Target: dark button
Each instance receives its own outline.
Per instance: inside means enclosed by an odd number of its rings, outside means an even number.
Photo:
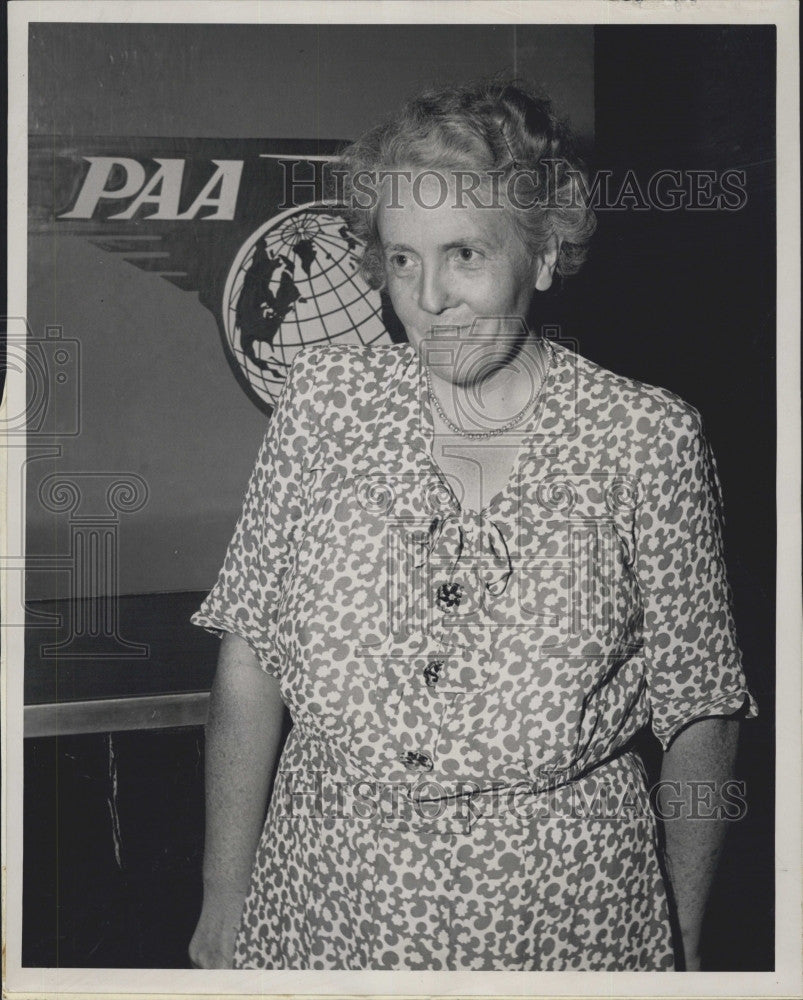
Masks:
[[[427,665],[423,671],[426,683],[428,687],[434,687],[440,678],[445,665],[443,660],[431,660]]]
[[[444,610],[459,606],[465,593],[465,589],[462,584],[454,582],[450,583],[446,582],[439,585],[436,592],[436,600],[439,607]]]
[[[430,756],[424,753],[416,751],[407,751],[402,754],[400,758],[405,767],[409,770],[431,770],[433,766],[433,762]]]

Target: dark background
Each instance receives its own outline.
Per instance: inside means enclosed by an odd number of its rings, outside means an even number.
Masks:
[[[706,923],[703,966],[712,970],[757,970],[774,968],[774,734],[776,334],[775,137],[775,29],[771,27],[614,27],[595,30],[595,165],[624,175],[629,168],[645,179],[659,169],[745,170],[747,203],[737,212],[601,212],[588,267],[564,288],[563,325],[567,331],[577,330],[582,353],[616,372],[669,388],[700,409],[717,461],[725,497],[726,555],[735,604],[735,617],[749,683],[758,701],[760,716],[743,725],[738,771],[747,788],[748,814],[730,829]],[[655,742],[647,741],[644,750],[654,772],[657,762]]]
[[[718,461],[726,503],[726,550],[746,670],[761,716],[744,725],[738,775],[747,783],[748,815],[730,830],[706,925],[703,961],[708,970],[765,970],[773,968],[774,812],[775,350],[775,29],[771,27],[613,27],[593,29],[595,167],[623,176],[628,169],[645,179],[658,169],[744,169],[748,202],[738,212],[599,212],[599,229],[586,268],[541,302],[543,322],[559,323],[565,336],[577,339],[581,353],[615,371],[669,388],[700,409]],[[182,729],[26,739],[23,964],[36,966],[182,967],[200,903],[200,869],[203,834],[202,729]],[[211,677],[217,645],[209,636],[191,649]],[[658,760],[654,740],[644,739],[643,750],[652,769]],[[177,620],[175,644],[180,653],[183,617]]]

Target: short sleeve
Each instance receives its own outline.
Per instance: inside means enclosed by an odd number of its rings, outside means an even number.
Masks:
[[[757,715],[756,703],[746,684],[732,610],[732,597],[724,560],[722,492],[715,461],[698,413],[692,406],[673,403],[651,448],[651,458],[641,470],[642,493],[636,520],[636,570],[644,608],[644,648],[652,728],[665,750],[682,727],[699,717],[731,715],[746,705],[748,718]]]
[[[297,354],[272,414],[247,486],[241,512],[215,585],[191,618],[191,622],[219,636],[226,632],[237,634],[247,641],[255,651],[262,669],[277,677],[281,676],[282,658],[276,645],[277,615],[281,597],[283,577],[291,560],[297,531],[303,522],[303,458],[308,446],[308,430],[304,417],[304,406],[299,388],[305,361]]]

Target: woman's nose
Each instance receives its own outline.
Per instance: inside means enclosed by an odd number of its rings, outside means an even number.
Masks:
[[[448,286],[440,267],[432,266],[423,268],[420,281],[419,294],[419,307],[424,311],[433,315],[437,315],[444,311],[450,304],[450,299]]]

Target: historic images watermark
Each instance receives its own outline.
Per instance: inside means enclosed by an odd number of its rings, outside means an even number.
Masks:
[[[447,170],[392,168],[376,170],[359,170],[347,176],[335,157],[325,162],[288,159],[278,161],[284,175],[284,210],[314,200],[327,198],[348,210],[374,211],[381,201],[386,209],[399,209],[411,199],[416,206],[434,210],[442,207],[484,209],[511,208],[516,210],[586,208],[596,211],[738,211],[747,206],[747,171],[738,168],[700,169],[665,167],[643,176],[631,168],[622,174],[606,168],[588,173],[560,158],[545,158],[533,167],[494,168],[484,171],[456,168]]]
[[[281,771],[275,791],[278,814],[287,817],[306,817],[330,820],[352,819],[420,823],[453,819],[471,823],[481,821],[536,821],[559,819],[624,821],[638,817],[650,817],[666,822],[684,820],[740,822],[747,815],[746,782],[739,780],[696,780],[681,782],[661,780],[648,787],[640,778],[612,779],[570,780],[546,769],[541,779],[519,782],[503,787],[483,787],[471,781],[450,782],[448,786],[428,777],[415,782],[380,781],[375,779],[339,780],[328,771]]]

